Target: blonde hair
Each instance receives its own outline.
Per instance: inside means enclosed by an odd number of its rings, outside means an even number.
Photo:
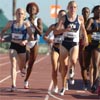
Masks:
[[[21,8],[17,8],[16,13],[16,14],[21,11],[22,11],[24,15],[24,20],[26,17],[26,11],[25,10]]]
[[[23,11],[24,13],[25,18],[26,16],[26,11],[22,8],[18,8],[16,11],[16,13],[20,11]]]
[[[73,0],[69,2],[67,8],[68,9],[70,5],[72,5],[74,3],[77,5],[76,1]]]

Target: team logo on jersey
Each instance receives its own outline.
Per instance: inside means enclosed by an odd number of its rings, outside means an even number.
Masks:
[[[75,24],[72,23],[67,26],[71,28],[71,31],[77,31],[76,28],[77,28]]]

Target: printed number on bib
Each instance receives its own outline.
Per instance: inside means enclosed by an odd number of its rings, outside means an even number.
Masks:
[[[18,40],[22,40],[23,34],[17,33],[12,33],[12,39]]]

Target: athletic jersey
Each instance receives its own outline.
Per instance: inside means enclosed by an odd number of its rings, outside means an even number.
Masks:
[[[62,37],[62,33],[60,34],[54,35],[54,43],[58,43],[57,44],[61,43],[63,38]],[[57,24],[58,23],[54,24],[56,27]]]
[[[66,39],[66,41],[71,42],[79,42],[79,33],[80,25],[78,19],[78,15],[75,20],[75,21],[72,22],[68,20],[68,18],[66,14],[65,17],[66,19],[65,20],[64,27],[66,28],[70,27],[71,29],[72,30],[68,32],[64,32],[63,35]]]
[[[20,27],[17,27],[15,21],[13,21],[11,28],[11,34],[12,32],[11,36],[13,40],[26,40],[27,34],[27,30],[25,25],[24,24]]]
[[[93,32],[92,37],[93,40],[100,41],[100,32]],[[100,27],[100,23],[97,23],[95,19],[94,22],[92,25],[92,29],[94,29],[98,27],[99,29]]]
[[[32,32],[34,33],[34,38],[35,40],[39,40],[40,36],[37,32],[35,28],[33,26],[28,17],[28,21],[30,22]],[[38,18],[36,17],[34,21],[34,25],[37,26],[37,22]]]
[[[63,39],[62,34],[58,34],[60,35],[56,35],[54,39],[54,43],[61,43]]]

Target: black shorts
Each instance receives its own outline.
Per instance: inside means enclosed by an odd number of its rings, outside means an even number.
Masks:
[[[53,44],[52,50],[58,52],[56,53],[60,53],[59,48],[54,46]]]
[[[71,42],[63,41],[62,43],[62,47],[63,45],[69,52],[71,48],[79,44],[76,42]]]
[[[22,46],[16,43],[12,42],[11,41],[10,49],[13,49],[17,51],[17,53],[25,53],[26,51],[26,46]]]
[[[91,44],[90,44],[86,47],[85,48],[86,51],[90,52],[95,49],[96,50],[100,52],[100,46],[99,48],[100,44],[99,41],[93,40],[92,40]]]

